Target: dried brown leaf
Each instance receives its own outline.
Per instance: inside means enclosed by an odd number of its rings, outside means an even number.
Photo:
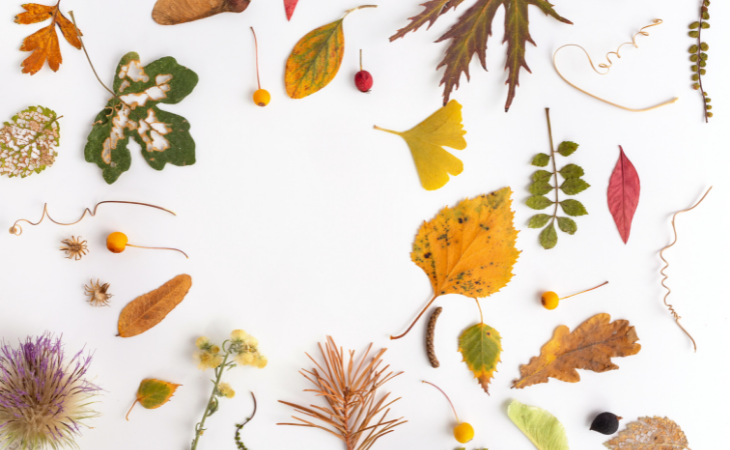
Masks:
[[[192,279],[187,273],[175,277],[157,289],[141,296],[129,303],[121,312],[118,324],[118,336],[125,337],[130,337],[138,335],[150,329],[162,321],[185,297],[192,285]]]
[[[604,443],[607,448],[615,450],[689,450],[688,441],[684,433],[678,425],[670,419],[656,416],[652,418],[648,417],[641,417],[636,422],[632,422],[628,424],[626,429],[622,431],[614,438]]]
[[[153,20],[162,25],[173,25],[198,20],[221,13],[227,12],[242,13],[248,6],[251,0],[158,0],[155,5],[152,14]]]

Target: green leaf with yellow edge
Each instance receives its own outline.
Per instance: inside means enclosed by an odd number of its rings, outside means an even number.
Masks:
[[[128,419],[129,414],[134,406],[139,402],[145,409],[156,409],[168,402],[180,385],[156,379],[143,379],[139,386],[136,399],[129,411],[126,418]]]
[[[530,440],[539,450],[569,450],[567,435],[565,428],[560,421],[547,411],[538,407],[525,405],[513,399],[508,408],[508,415],[513,422]]]
[[[463,355],[463,360],[467,365],[486,393],[488,393],[488,385],[492,378],[497,365],[500,361],[500,355],[502,350],[501,343],[501,338],[497,330],[483,323],[479,323],[469,328],[463,332],[459,339],[459,352]]]
[[[458,150],[466,149],[467,143],[463,136],[467,134],[462,125],[461,105],[456,101],[452,100],[415,127],[405,132],[397,132],[376,126],[373,128],[401,136],[409,146],[417,169],[422,186],[427,190],[435,190],[444,186],[450,179],[449,174],[455,176],[460,174],[463,170],[463,162],[442,148],[446,146]]]
[[[373,5],[365,5],[346,11],[344,17],[338,20],[311,31],[299,40],[292,51],[287,61],[285,71],[285,85],[287,93],[291,99],[300,99],[308,96],[326,87],[337,75],[343,59],[345,48],[343,25],[345,18],[349,13],[362,8],[377,7]]]

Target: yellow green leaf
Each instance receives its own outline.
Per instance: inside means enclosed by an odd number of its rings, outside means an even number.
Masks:
[[[461,104],[452,99],[447,105],[441,108],[415,127],[405,132],[398,132],[374,126],[376,129],[401,136],[409,146],[423,187],[427,190],[435,190],[444,186],[450,179],[449,174],[455,176],[460,174],[463,170],[463,162],[442,148],[446,146],[458,150],[463,150],[468,146],[463,136],[466,134],[462,124]]]
[[[496,369],[497,364],[500,362],[501,346],[501,338],[497,330],[483,323],[479,323],[469,328],[463,332],[459,339],[459,350],[464,358],[463,360],[478,380],[484,391],[488,393],[488,385]]]
[[[127,421],[132,408],[139,402],[145,409],[156,409],[168,402],[180,385],[156,379],[143,379],[139,386],[136,399],[130,410],[127,414]]]
[[[513,422],[530,440],[539,450],[569,450],[567,435],[564,427],[560,421],[549,412],[541,408],[522,404],[514,399],[508,407],[508,415]]]

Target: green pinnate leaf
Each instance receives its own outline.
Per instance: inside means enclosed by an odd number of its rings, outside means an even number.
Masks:
[[[560,230],[571,235],[575,234],[577,230],[577,225],[574,220],[566,217],[558,217],[557,220]]]
[[[501,343],[501,338],[497,330],[483,323],[480,323],[473,326],[464,331],[459,339],[459,351],[463,355],[463,360],[467,365],[469,369],[482,387],[484,391],[488,393],[488,385],[496,369],[497,364],[500,362],[500,355],[502,350]]]
[[[546,182],[539,181],[532,184],[529,188],[529,192],[534,195],[544,195],[548,193],[553,190],[553,186]]]
[[[582,203],[576,200],[572,199],[568,199],[560,202],[560,206],[565,213],[570,216],[580,216],[588,214],[586,209]]]
[[[22,178],[41,172],[54,163],[60,139],[60,127],[57,114],[48,108],[32,106],[13,116],[9,122],[5,122],[0,130],[0,175],[5,175],[10,178],[18,176]]]
[[[529,219],[528,226],[530,228],[541,228],[546,225],[548,221],[553,217],[547,214],[536,214]]]
[[[130,413],[136,403],[140,403],[145,409],[156,409],[168,402],[180,385],[156,379],[143,379],[139,386],[135,402],[130,409]],[[127,421],[128,419],[129,413],[128,411],[127,416]]]
[[[575,164],[569,164],[562,168],[559,172],[565,179],[574,178],[581,178],[584,174],[584,170],[579,166]]]
[[[539,234],[539,241],[544,249],[552,249],[557,243],[557,233],[552,222]]]
[[[198,76],[191,70],[178,64],[173,57],[165,57],[142,67],[138,53],[130,52],[122,58],[117,68],[113,87],[116,97],[111,98],[104,109],[97,115],[84,152],[86,161],[96,164],[101,169],[106,182],[112,185],[131,165],[131,157],[127,144],[130,136],[141,146],[143,157],[153,169],[162,170],[167,163],[180,166],[195,164],[195,143],[189,132],[190,124],[184,117],[157,108],[159,103],[177,104],[190,94],[198,83]]]
[[[532,165],[540,167],[544,167],[547,166],[550,161],[550,156],[544,153],[538,153],[533,159],[531,163]]]
[[[537,407],[525,405],[515,400],[513,400],[508,408],[508,415],[513,422],[539,450],[569,450],[567,435],[565,428],[554,416],[547,411]]]
[[[554,202],[544,196],[540,195],[535,195],[529,198],[528,198],[526,202],[527,206],[533,209],[537,210],[541,210],[546,208],[553,204]]]
[[[548,181],[553,175],[553,173],[545,170],[538,170],[532,175],[532,179],[534,182],[543,181]]]
[[[591,186],[583,180],[579,178],[569,178],[564,181],[560,188],[565,194],[570,195],[575,195],[585,190]]]
[[[557,152],[561,154],[562,156],[566,157],[574,153],[580,145],[570,141],[564,141],[559,144]]]

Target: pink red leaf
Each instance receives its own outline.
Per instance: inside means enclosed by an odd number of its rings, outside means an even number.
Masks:
[[[291,20],[291,18],[297,5],[298,1],[299,0],[284,0],[285,10],[286,12],[287,20]]]
[[[622,239],[626,244],[629,238],[633,218],[638,205],[640,194],[640,180],[637,172],[634,166],[626,156],[620,145],[620,156],[610,179],[608,190],[608,205]]]

